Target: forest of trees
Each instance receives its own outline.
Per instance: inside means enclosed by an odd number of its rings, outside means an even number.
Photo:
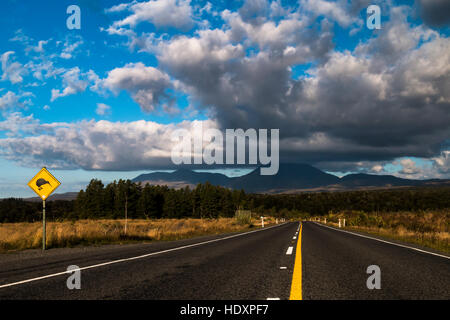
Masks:
[[[450,209],[450,187],[432,187],[363,191],[308,193],[292,195],[247,194],[243,191],[232,190],[207,183],[197,185],[194,189],[186,188],[177,190],[162,186],[139,185],[127,180],[119,180],[105,186],[101,181],[93,179],[85,190],[80,191],[76,199],[72,201],[59,200],[55,201],[47,201],[47,220],[108,219],[122,219],[126,216],[131,219],[186,218],[200,218],[232,217],[238,208],[250,210],[256,214],[270,215],[278,217],[307,217],[311,215],[319,215],[348,210],[370,212],[387,212]],[[21,199],[5,199],[0,201],[0,222],[40,221],[42,217],[42,203],[28,201]]]

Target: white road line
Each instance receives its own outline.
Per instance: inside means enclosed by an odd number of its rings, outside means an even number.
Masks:
[[[294,240],[298,238],[296,237],[295,235],[293,238]]]
[[[320,226],[328,228],[335,231],[338,231],[346,233],[365,238],[381,242],[400,247],[409,249],[420,252],[448,259],[450,259],[450,257],[448,256],[443,255],[427,251],[412,247],[395,243],[388,241],[375,238],[356,233],[344,230],[337,229],[324,225],[313,222],[316,224]]]
[[[267,298],[267,300],[280,300],[280,298]]]
[[[286,267],[280,267],[281,270],[286,270],[288,268]]]
[[[174,251],[185,249],[225,240],[249,234],[257,232],[264,231],[277,227],[284,225],[284,224],[277,225],[262,229],[255,230],[226,237],[188,245],[156,252],[133,257],[129,258],[120,259],[98,264],[79,268],[80,269],[73,269],[73,270],[56,273],[34,278],[20,281],[8,284],[0,285],[0,289],[36,281],[54,277],[59,276],[66,274],[71,274],[76,271],[80,271],[84,270],[91,269],[123,262],[136,260]]]
[[[287,250],[286,255],[291,255],[293,251],[293,247],[291,245]]]

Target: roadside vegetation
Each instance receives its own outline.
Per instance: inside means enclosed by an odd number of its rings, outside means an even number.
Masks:
[[[253,230],[261,227],[261,219],[251,218],[244,222],[237,218],[221,218],[217,219],[172,219],[138,220],[128,220],[126,224],[124,220],[86,220],[51,222],[47,223],[47,248],[67,247],[108,244],[120,244],[146,241],[168,241],[184,239],[199,236]],[[42,222],[29,223],[0,223],[0,253],[37,248],[42,248]],[[276,223],[274,218],[265,218],[265,225]],[[127,227],[125,234],[125,223]]]
[[[325,216],[330,212],[359,211],[370,213],[379,212],[407,212],[436,211],[450,209],[450,187],[430,187],[338,192],[305,193],[301,194],[248,194],[241,190],[232,190],[207,183],[198,185],[194,188],[172,189],[165,186],[144,186],[123,180],[116,181],[105,186],[100,180],[92,180],[85,190],[81,190],[75,200],[69,201],[60,200],[56,201],[47,200],[47,217],[49,221],[58,221],[92,219],[124,219],[126,215],[129,219],[218,218],[225,217],[232,218],[238,209],[249,210],[260,215],[295,219],[318,215]],[[42,203],[26,201],[22,199],[2,199],[0,203],[0,222],[35,222],[42,220]]]
[[[55,247],[137,241],[171,240],[206,234],[212,234],[245,230],[260,224],[260,216],[271,217],[275,219],[307,219],[311,217],[327,217],[331,223],[336,223],[339,217],[347,219],[347,226],[356,230],[413,243],[449,253],[450,187],[421,187],[390,189],[292,194],[249,194],[241,190],[232,190],[207,183],[177,190],[162,186],[140,185],[127,180],[121,180],[105,185],[99,180],[93,179],[85,189],[80,191],[76,199],[71,201],[63,200],[46,202],[46,213],[48,224],[48,246]],[[41,247],[42,203],[16,199],[2,199],[0,203],[0,251]],[[129,221],[125,235],[124,228],[125,218]]]
[[[323,222],[326,217],[327,223],[337,227],[340,219],[345,219],[345,229],[371,234],[385,238],[391,239],[426,247],[450,254],[450,210],[439,210],[437,211],[399,212],[378,212],[369,213],[358,211],[345,211],[337,213],[332,213],[318,218]]]

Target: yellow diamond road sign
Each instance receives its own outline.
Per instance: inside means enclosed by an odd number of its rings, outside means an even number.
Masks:
[[[59,187],[60,183],[44,166],[40,171],[27,185],[40,196],[42,200],[46,200],[55,189]]]

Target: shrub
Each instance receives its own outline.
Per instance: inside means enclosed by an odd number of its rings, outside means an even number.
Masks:
[[[247,225],[251,224],[252,216],[252,215],[251,211],[238,209],[235,214],[235,218],[238,223],[239,224],[243,225]]]

